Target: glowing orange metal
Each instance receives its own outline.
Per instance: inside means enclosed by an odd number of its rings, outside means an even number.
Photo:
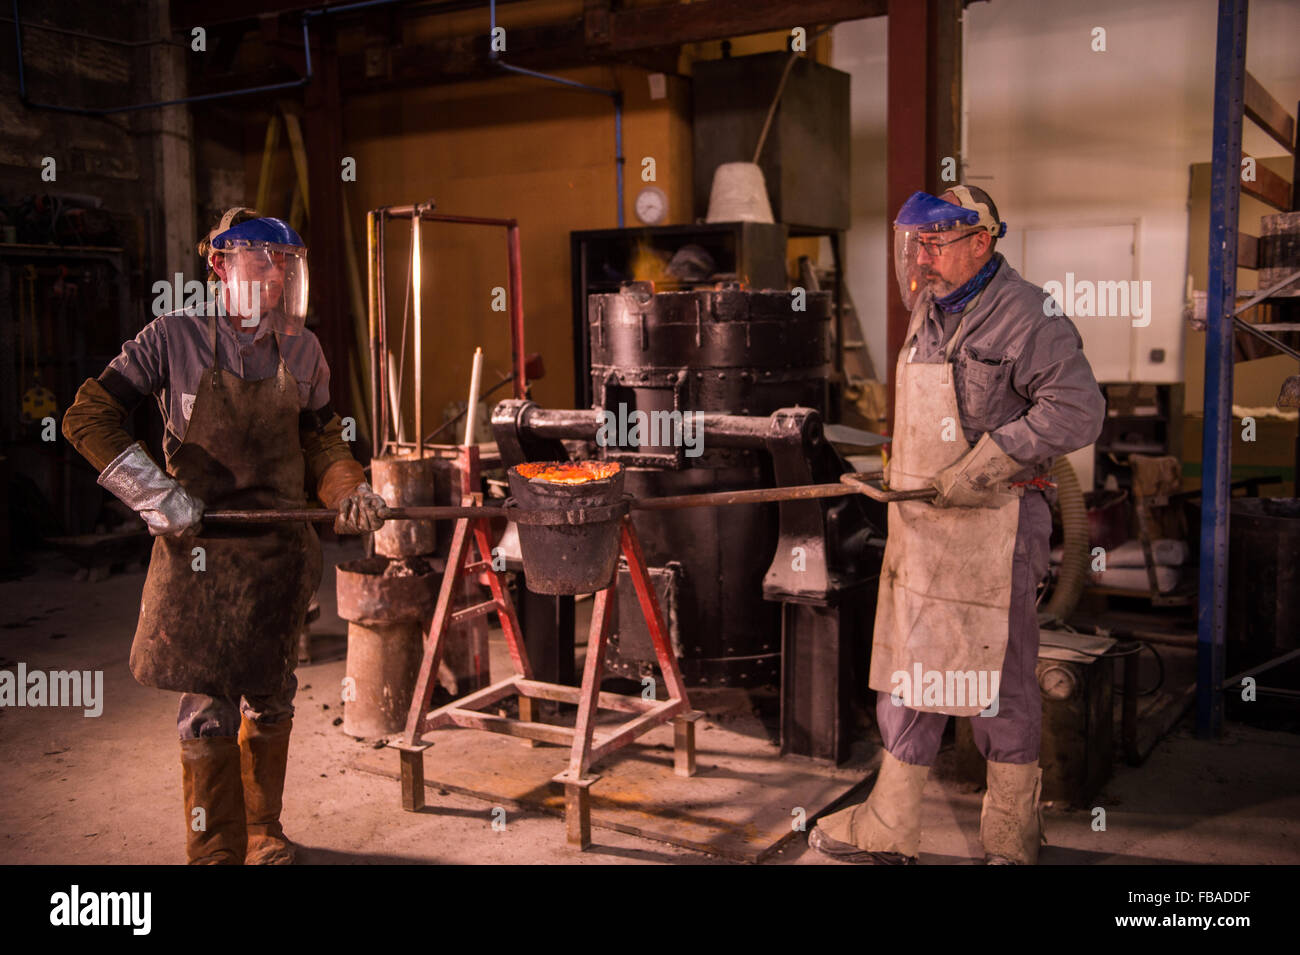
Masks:
[[[578,484],[610,478],[619,472],[621,465],[616,462],[583,461],[585,462],[538,462],[519,464],[515,470],[520,476],[531,480],[535,479],[557,484]]]

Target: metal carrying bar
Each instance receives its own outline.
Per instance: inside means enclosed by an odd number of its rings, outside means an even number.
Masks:
[[[887,490],[880,483],[881,471],[841,474],[841,483],[769,488],[629,500],[631,510],[667,510],[685,508],[725,506],[841,497],[861,493],[877,501],[888,502],[931,499],[938,493],[933,489],[899,491]],[[225,523],[328,522],[337,518],[337,511],[321,508],[233,510],[214,510],[203,513],[203,521]],[[379,509],[384,520],[454,520],[466,518],[501,516],[512,519],[518,514],[518,509],[495,506],[411,506]]]

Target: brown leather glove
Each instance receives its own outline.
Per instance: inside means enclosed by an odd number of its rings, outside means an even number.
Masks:
[[[1024,467],[1000,449],[989,434],[985,433],[975,447],[955,463],[937,474],[931,483],[939,492],[932,504],[939,507],[975,507],[998,508],[1016,496],[1005,482]]]
[[[339,515],[334,524],[335,532],[341,534],[360,534],[377,530],[384,522],[377,511],[387,505],[383,498],[374,492],[366,481],[362,467],[356,460],[350,458],[332,463],[322,475],[318,488],[318,497],[329,509],[338,509]]]
[[[128,410],[105,389],[97,379],[89,378],[81,385],[72,404],[64,415],[62,425],[63,434],[76,450],[91,463],[95,470],[102,473],[110,464],[136,442],[123,427]]]
[[[339,514],[334,523],[334,531],[339,534],[360,534],[372,532],[382,527],[384,521],[380,514],[380,510],[387,507],[386,501],[371,488],[369,484],[363,482],[339,504],[338,510]]]

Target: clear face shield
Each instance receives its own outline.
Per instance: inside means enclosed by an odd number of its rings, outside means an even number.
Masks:
[[[895,225],[894,240],[895,273],[904,305],[911,311],[928,287],[930,278],[927,269],[943,252],[944,246],[978,235],[981,230],[968,230],[963,227],[951,228],[936,232],[933,228]]]
[[[928,287],[928,269],[947,244],[967,238],[976,231],[969,228],[979,223],[979,213],[923,192],[916,192],[906,201],[894,223],[894,251],[895,273],[903,303],[911,312]]]
[[[918,259],[919,252],[918,233],[915,229],[900,227],[896,225],[894,235],[894,259],[895,273],[903,303],[909,312],[913,310],[923,288]]]
[[[224,297],[227,313],[237,317],[241,328],[250,331],[258,329],[265,323],[271,331],[286,335],[299,335],[305,326],[309,286],[309,276],[306,249],[302,247],[259,242],[240,242],[236,240],[219,254],[223,257],[226,274],[224,281]]]

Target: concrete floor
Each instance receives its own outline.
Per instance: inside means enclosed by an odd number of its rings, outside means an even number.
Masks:
[[[182,862],[184,826],[175,724],[176,694],[139,687],[128,673],[127,661],[144,575],[140,569],[93,583],[74,580],[71,563],[43,554],[29,577],[0,584],[0,667],[11,669],[21,660],[29,670],[103,670],[103,715],[87,719],[79,709],[27,708],[0,709],[0,864],[169,864]],[[641,863],[716,864],[718,860],[699,853],[607,830],[594,829],[595,846],[580,855],[565,847],[563,821],[543,813],[511,812],[503,832],[492,829],[492,806],[470,797],[433,792],[423,814],[400,811],[397,782],[348,767],[372,742],[357,742],[332,723],[339,717],[345,627],[334,612],[333,579],[328,569],[322,589],[322,617],[313,629],[319,662],[302,667],[283,819],[289,835],[303,846],[303,862],[320,864],[483,863]],[[1091,811],[1045,811],[1049,846],[1042,851],[1042,864],[1300,863],[1300,736],[1231,724],[1220,741],[1195,740],[1185,720],[1138,769],[1121,765],[1096,802],[1106,810],[1106,831],[1094,831]],[[922,863],[968,864],[980,858],[978,821],[981,793],[966,785],[932,777],[925,794]],[[798,839],[774,858],[776,864],[814,864],[825,861]],[[326,567],[360,553],[356,543],[326,545]]]

